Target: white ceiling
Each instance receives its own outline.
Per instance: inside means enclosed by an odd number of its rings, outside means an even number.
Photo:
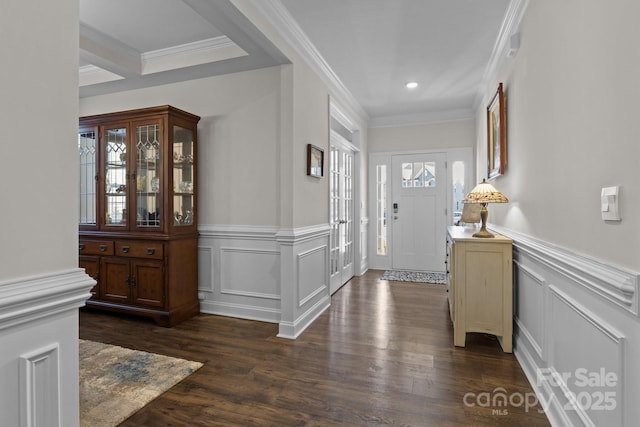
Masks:
[[[270,19],[297,46],[301,46],[324,64],[324,72],[333,77],[371,123],[381,125],[427,121],[434,118],[461,118],[470,116],[511,0],[254,0],[255,5],[276,19]],[[88,96],[288,63],[288,59],[227,0],[80,0],[80,96]],[[403,86],[408,81],[419,82],[418,88],[410,91]]]

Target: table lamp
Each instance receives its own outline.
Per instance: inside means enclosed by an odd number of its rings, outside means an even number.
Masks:
[[[473,234],[473,237],[492,238],[495,236],[486,229],[486,223],[488,215],[488,211],[485,206],[489,203],[508,203],[508,198],[484,180],[480,183],[470,192],[465,196],[464,203],[479,203],[482,207],[480,212],[481,222],[482,222],[481,229],[477,232]]]

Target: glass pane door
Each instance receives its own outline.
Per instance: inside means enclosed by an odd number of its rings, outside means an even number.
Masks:
[[[95,130],[79,132],[78,142],[80,173],[80,210],[79,221],[80,225],[97,225],[96,210],[96,189],[97,167],[97,139]]]
[[[196,189],[194,187],[195,178],[194,163],[194,150],[193,133],[190,129],[186,129],[179,126],[173,126],[173,192],[174,226],[188,226],[194,224],[194,198]]]
[[[141,125],[136,127],[136,173],[135,178],[136,188],[135,192],[136,214],[136,226],[140,228],[159,227],[161,218],[161,201],[162,187],[160,177],[161,160],[160,129],[159,124],[150,124],[146,125]]]
[[[105,131],[105,179],[104,183],[105,187],[105,224],[111,226],[126,226],[127,204],[127,193],[126,189],[127,179],[127,163],[126,128],[107,128]]]

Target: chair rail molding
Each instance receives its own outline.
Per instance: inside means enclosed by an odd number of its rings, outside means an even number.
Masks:
[[[574,281],[594,293],[612,303],[638,316],[638,285],[640,281],[640,273],[632,270],[611,265],[599,260],[560,247],[502,227],[490,225],[490,228],[501,234],[508,236],[514,240],[514,258],[519,253],[526,254],[539,261],[548,267]]]
[[[12,281],[7,281],[0,283],[0,330],[38,319],[53,316],[54,314],[81,307],[91,295],[89,291],[95,283],[82,269],[76,268],[55,273],[50,275],[22,278]]]

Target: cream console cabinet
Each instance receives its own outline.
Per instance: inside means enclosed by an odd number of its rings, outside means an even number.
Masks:
[[[465,347],[466,332],[476,332],[496,335],[504,352],[512,352],[513,305],[512,276],[512,240],[497,233],[494,238],[476,238],[471,235],[477,230],[454,226],[449,226],[447,236],[447,285],[450,313],[454,329],[454,346]]]

